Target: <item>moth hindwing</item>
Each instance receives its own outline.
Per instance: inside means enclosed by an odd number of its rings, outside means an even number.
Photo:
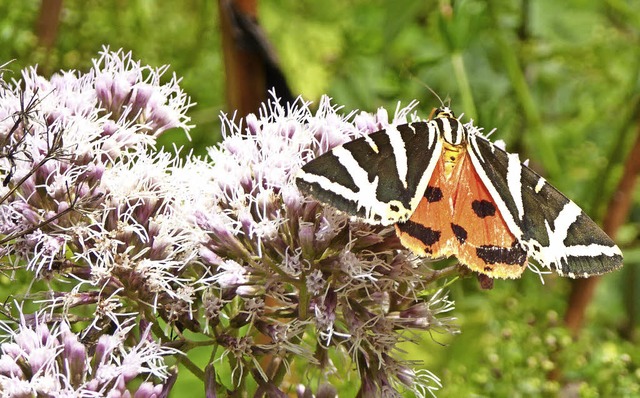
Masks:
[[[533,171],[521,163],[517,154],[510,154],[493,144],[470,125],[463,125],[447,107],[434,111],[432,120],[390,127],[334,148],[303,166],[296,177],[296,183],[300,190],[342,211],[359,216],[371,223],[394,226],[403,245],[420,256],[434,258],[454,256],[463,264],[473,270],[493,278],[515,278],[520,276],[528,264],[528,258],[532,257],[541,265],[570,277],[586,277],[611,271],[622,266],[622,253],[610,238],[575,204]]]

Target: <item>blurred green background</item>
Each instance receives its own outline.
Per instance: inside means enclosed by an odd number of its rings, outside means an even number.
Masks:
[[[621,176],[640,125],[640,5],[637,0],[495,0],[491,1],[381,0],[259,0],[259,20],[274,48],[293,92],[315,102],[326,93],[347,111],[358,109],[372,112],[383,106],[392,114],[399,100],[404,105],[417,98],[423,118],[440,102],[427,87],[450,99],[452,109],[489,130],[498,128],[492,138],[506,140],[508,149],[531,159],[531,166],[601,222]],[[547,275],[544,286],[533,272],[516,281],[496,281],[493,290],[483,292],[473,278],[451,285],[462,334],[454,337],[427,334],[416,337],[421,344],[404,346],[407,358],[420,360],[444,382],[439,397],[483,396],[494,397],[560,396],[603,397],[640,396],[640,355],[638,325],[640,306],[639,244],[640,190],[633,190],[630,213],[616,237],[625,254],[625,268],[602,279],[578,339],[562,327],[571,282]],[[36,1],[0,1],[0,64],[14,59],[7,67],[17,80],[21,68],[36,64],[45,76],[61,69],[87,70],[103,45],[133,51],[134,57],[151,66],[172,65],[170,70],[183,78],[182,88],[199,104],[189,111],[196,128],[189,143],[180,131],[167,132],[160,143],[185,145],[201,155],[220,138],[219,113],[225,109],[224,72],[216,2],[203,0],[175,2],[145,0],[95,1],[64,1],[56,38],[49,49],[37,35],[37,22],[42,4]],[[201,387],[197,381],[181,377],[176,391]],[[351,396],[354,390],[343,390],[341,396]]]

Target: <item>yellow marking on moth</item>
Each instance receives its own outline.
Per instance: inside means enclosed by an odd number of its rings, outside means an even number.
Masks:
[[[461,157],[466,153],[466,148],[462,145],[452,145],[445,141],[443,144],[443,150],[442,154],[444,161],[444,172],[447,179],[451,177],[454,168]]]

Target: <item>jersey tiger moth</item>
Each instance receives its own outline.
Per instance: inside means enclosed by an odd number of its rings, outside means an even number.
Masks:
[[[541,265],[571,278],[599,275],[619,268],[622,264],[622,253],[609,236],[574,203],[520,161],[518,155],[506,152],[484,137],[477,128],[461,123],[448,107],[435,109],[430,120],[394,126],[351,141],[335,148],[304,165],[296,176],[296,184],[301,191],[344,212],[364,218],[369,223],[395,226],[398,237],[403,245],[419,256],[431,258],[455,257],[470,269],[493,278],[516,278],[521,276],[531,256]]]

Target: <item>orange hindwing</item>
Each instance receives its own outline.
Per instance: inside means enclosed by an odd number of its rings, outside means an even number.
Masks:
[[[510,231],[486,187],[476,172],[464,146],[445,145],[424,195],[415,211],[406,222],[396,224],[396,231],[403,245],[418,255],[433,258],[455,256],[463,264],[473,270],[487,275],[493,278],[519,278],[527,265],[527,252]]]

